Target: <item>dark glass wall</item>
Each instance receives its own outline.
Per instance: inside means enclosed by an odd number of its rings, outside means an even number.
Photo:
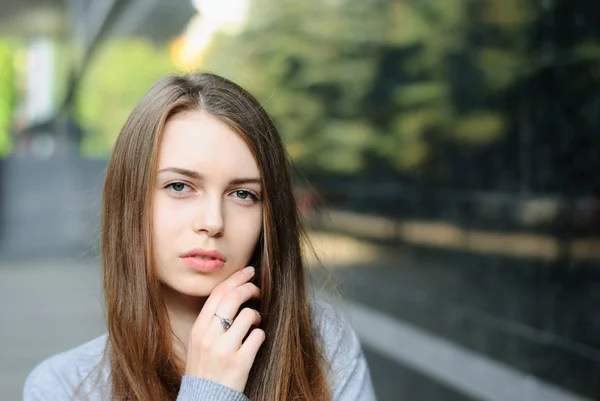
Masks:
[[[354,119],[369,128],[371,142],[358,152],[364,163],[349,173],[318,164],[318,152],[298,163],[314,182],[329,209],[350,213],[324,217],[321,228],[349,233],[381,242],[393,250],[393,261],[382,262],[372,271],[362,266],[341,272],[338,277],[350,297],[486,357],[569,392],[590,399],[600,398],[600,326],[595,307],[600,300],[598,262],[600,258],[599,216],[600,164],[600,57],[599,4],[591,1],[487,1],[446,2],[416,1],[387,3],[387,29],[403,34],[400,24],[423,24],[417,29],[432,30],[410,41],[389,41],[374,47],[366,43],[359,54],[370,54],[374,71],[356,107],[356,116],[341,116],[345,93],[342,85],[313,88],[325,100],[330,118]],[[471,399],[456,389],[409,370],[396,370],[397,380],[386,385],[406,399]],[[367,218],[352,224],[347,216],[374,216],[388,218],[392,228],[376,233],[364,228],[373,222]],[[383,381],[384,363],[373,353],[375,381]],[[461,11],[460,20],[448,21],[452,9]],[[521,394],[518,399],[542,399]],[[410,10],[412,19],[399,15]],[[303,72],[301,62],[293,70]]]

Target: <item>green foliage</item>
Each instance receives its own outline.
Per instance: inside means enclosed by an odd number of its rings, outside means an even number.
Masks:
[[[78,122],[86,129],[87,133],[82,142],[82,154],[89,156],[104,156],[108,154],[126,119],[135,105],[156,79],[165,74],[173,72],[174,68],[170,60],[168,49],[156,46],[142,39],[113,40],[104,44],[85,77],[79,90],[76,102],[76,113]]]
[[[0,157],[4,157],[10,153],[12,146],[11,134],[12,116],[15,100],[15,90],[14,83],[15,79],[14,62],[14,49],[7,39],[0,39]]]
[[[355,174],[368,168],[367,158],[376,154],[400,173],[415,171],[436,158],[431,138],[482,145],[498,140],[506,132],[506,122],[500,111],[480,105],[475,109],[457,108],[456,99],[467,85],[480,100],[511,87],[523,74],[529,56],[511,41],[521,37],[533,15],[531,8],[516,0],[488,0],[484,2],[457,0],[411,2],[346,0],[334,1],[254,0],[245,30],[239,35],[220,34],[204,56],[201,67],[227,76],[241,83],[261,100],[275,120],[292,156],[299,165],[311,169]],[[469,37],[484,25],[500,31],[509,46],[485,42],[475,47],[469,44]],[[450,60],[463,58],[466,66],[481,73],[468,77],[472,82],[456,81],[456,68]],[[372,94],[386,79],[383,87],[388,97]],[[405,54],[392,65],[389,61],[389,54]],[[374,99],[380,103],[372,106],[368,103]]]
[[[505,132],[505,120],[502,114],[490,112],[477,112],[463,117],[455,122],[455,133],[458,138],[470,141],[491,141],[496,139]]]
[[[237,36],[219,35],[208,51],[201,67],[228,76],[243,85],[263,103],[276,122],[292,156],[299,165],[344,173],[354,173],[364,168],[364,151],[375,138],[375,127],[360,117],[363,113],[361,103],[367,94],[378,62],[371,52],[362,50],[373,44],[377,45],[384,40],[385,30],[381,22],[385,14],[385,1],[356,2],[306,0],[301,2],[287,1],[255,0],[253,4],[246,29]]]
[[[530,52],[527,31],[537,16],[529,3],[516,0],[484,0],[405,1],[373,0],[253,0],[245,28],[239,33],[218,32],[200,58],[201,64],[196,67],[226,76],[243,85],[260,100],[274,119],[293,159],[303,168],[345,174],[360,174],[370,168],[370,160],[376,158],[400,174],[415,174],[432,163],[442,163],[443,144],[453,143],[471,147],[484,147],[502,139],[507,133],[510,121],[499,101],[530,73],[540,58]],[[84,140],[85,153],[97,155],[107,153],[132,107],[157,77],[174,69],[166,49],[155,47],[139,39],[107,43],[86,78],[78,100],[79,119],[91,132]],[[586,42],[573,50],[581,58],[593,58],[599,48],[595,42]]]

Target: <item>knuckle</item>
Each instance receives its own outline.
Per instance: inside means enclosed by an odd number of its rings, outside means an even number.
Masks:
[[[213,348],[211,343],[206,339],[204,338],[205,339],[201,339],[199,343],[200,351],[204,353],[210,352],[212,349]]]
[[[231,292],[232,290],[240,285],[240,276],[236,274],[233,274],[214,288],[212,293],[218,296],[222,297]]]
[[[220,306],[223,304],[231,304],[234,300],[235,302],[236,292],[232,291],[231,291],[223,296],[219,305]]]
[[[252,321],[255,317],[255,312],[253,309],[246,307],[240,313],[240,315],[242,315],[244,320]]]
[[[229,292],[223,297],[221,302],[225,304],[230,307],[238,307],[246,301],[252,297],[256,297],[260,294],[260,290],[253,284],[245,284],[245,285],[238,287],[233,290]]]
[[[238,306],[243,303],[245,299],[244,298],[243,294],[241,294],[239,290],[236,290],[228,294],[227,299],[228,303],[230,303],[233,307],[233,305],[237,305]]]
[[[244,287],[244,291],[251,297],[260,295],[260,289],[253,283],[248,283],[243,286]]]
[[[224,289],[222,286],[222,282],[221,284],[215,287],[211,293],[207,302],[211,302],[210,301],[218,303],[221,298],[222,300],[224,293]]]
[[[221,360],[226,361],[229,356],[230,353],[224,348],[222,347],[218,347],[214,349],[213,354],[215,357]]]
[[[245,307],[245,308],[241,310],[239,315],[245,318],[246,318],[250,317],[251,309],[247,307]]]

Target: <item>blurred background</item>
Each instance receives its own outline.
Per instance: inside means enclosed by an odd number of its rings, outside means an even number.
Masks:
[[[346,299],[345,308],[361,338],[379,400],[454,401],[499,400],[567,401],[600,399],[600,300],[598,264],[600,253],[600,2],[587,0],[0,0],[0,400],[18,400],[26,374],[43,358],[85,342],[104,331],[97,254],[97,238],[103,173],[113,143],[132,107],[155,80],[165,73],[204,69],[232,78],[258,97],[275,120],[298,170],[297,194],[319,254]],[[321,284],[322,271],[313,269],[313,280]]]

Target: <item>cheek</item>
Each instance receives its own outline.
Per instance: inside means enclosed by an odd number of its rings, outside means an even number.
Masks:
[[[153,241],[158,251],[168,243],[169,239],[172,239],[175,232],[181,224],[178,220],[181,220],[180,213],[169,204],[168,200],[160,196],[154,197],[152,231],[153,229]]]
[[[154,197],[153,212],[153,228],[164,230],[175,229],[181,226],[185,221],[189,221],[190,217],[190,211],[193,211],[193,206],[180,203],[164,195],[160,194]]]
[[[231,227],[230,229],[235,231],[235,242],[240,244],[240,251],[243,251],[243,255],[244,259],[249,259],[254,251],[262,230],[262,213],[246,218],[237,224],[237,227]]]

